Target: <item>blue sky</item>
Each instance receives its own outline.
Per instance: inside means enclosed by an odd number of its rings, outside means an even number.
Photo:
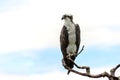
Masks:
[[[57,49],[46,49],[44,50],[30,50],[24,51],[14,52],[10,54],[5,55],[1,55],[0,58],[1,56],[1,62],[0,64],[1,68],[1,72],[3,72],[15,74],[27,74],[25,75],[29,74],[38,73],[43,73],[47,71],[53,71],[50,69],[54,68],[52,69],[56,68],[55,69],[59,68],[60,69],[59,65],[60,66],[61,66],[60,63],[60,56],[61,56],[58,51]],[[48,55],[50,54],[51,56],[47,56],[48,53]]]
[[[4,55],[4,54],[0,56],[0,72],[3,72],[11,74],[23,74],[25,75],[39,73],[43,73],[50,72],[54,70],[58,70],[65,71],[63,67],[62,66],[61,61],[62,55],[59,49],[55,48],[48,48],[50,49],[38,50],[28,50],[24,51],[14,52]],[[113,66],[119,64],[119,52],[120,52],[119,48],[120,46],[116,46],[111,48],[110,48],[107,50],[101,49],[97,47],[85,48],[85,50],[77,57],[76,62],[77,63],[80,65],[88,65],[92,67],[93,68],[105,66],[105,67],[109,66]]]
[[[71,1],[67,0],[57,0],[59,1],[53,0],[52,1],[46,0],[42,1],[36,0],[0,0],[0,23],[1,21],[0,28],[0,75],[0,79],[5,80],[7,79],[18,80],[24,79],[29,80],[33,80],[34,78],[46,80],[51,79],[58,79],[60,76],[60,80],[72,79],[70,80],[78,79],[78,76],[77,76],[73,74],[69,76],[66,75],[66,71],[63,67],[61,62],[62,56],[59,45],[59,39],[60,31],[62,27],[63,23],[61,20],[62,15],[68,13],[73,14],[74,20],[74,21],[80,25],[82,33],[81,37],[82,39],[81,46],[85,44],[85,48],[83,52],[76,58],[75,62],[81,66],[85,65],[89,66],[94,69],[93,72],[97,73],[97,71],[103,72],[105,70],[109,70],[109,68],[113,67],[118,64],[119,64],[120,58],[119,59],[120,53],[120,48],[119,50],[120,44],[120,36],[119,38],[120,30],[120,23],[119,0],[100,0],[102,1],[90,0],[92,1],[86,0],[82,1],[82,0]],[[86,80],[89,78],[84,78],[82,79]],[[53,76],[57,76],[55,77],[53,78]]]

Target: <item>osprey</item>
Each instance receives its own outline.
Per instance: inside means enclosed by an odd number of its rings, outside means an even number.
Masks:
[[[64,67],[67,68],[64,66],[70,67],[68,68],[73,68],[74,67],[74,63],[71,61],[74,61],[77,56],[79,48],[80,42],[80,30],[79,25],[74,23],[73,21],[73,17],[74,16],[70,15],[65,14],[64,16],[63,14],[62,21],[64,18],[65,22],[61,31],[60,38],[60,43],[61,51],[63,55],[63,57],[62,62]],[[68,71],[68,75],[69,73],[71,71]]]

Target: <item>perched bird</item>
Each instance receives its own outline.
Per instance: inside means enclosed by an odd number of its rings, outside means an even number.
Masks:
[[[66,68],[66,66],[72,69],[74,66],[73,62],[71,61],[74,61],[77,56],[79,48],[80,42],[81,41],[80,38],[80,29],[79,25],[74,23],[73,20],[73,16],[71,15],[66,14],[64,15],[63,15],[61,19],[65,21],[65,22],[61,31],[60,36],[60,44],[61,50],[63,57],[62,62],[64,67]],[[68,75],[70,72],[71,71],[68,71]]]

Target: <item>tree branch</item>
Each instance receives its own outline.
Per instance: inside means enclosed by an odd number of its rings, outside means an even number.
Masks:
[[[114,68],[112,68],[111,71],[110,69],[111,75],[115,76],[116,69],[117,70],[120,66],[120,64],[119,64]]]
[[[76,54],[77,57],[84,49],[84,46],[83,44],[82,48],[78,54],[77,52],[77,56]]]
[[[68,58],[71,62],[73,62],[74,65],[79,69],[86,69],[86,72],[85,73],[76,71],[76,70],[70,68],[66,65],[64,65],[65,63],[63,59],[62,61],[63,65],[68,71],[68,75],[70,71],[71,72],[72,72],[76,74],[88,77],[93,78],[97,78],[106,77],[110,80],[120,80],[120,76],[116,77],[115,74],[116,70],[120,67],[120,64],[119,64],[115,67],[110,70],[110,74],[107,72],[106,71],[102,73],[94,75],[90,73],[90,67],[88,66],[78,66],[73,60]],[[83,45],[81,50],[80,51],[76,56],[75,54],[76,57],[83,51],[84,47],[84,45]]]
[[[118,64],[114,69],[113,67],[110,71],[110,74],[107,72],[106,71],[102,73],[94,75],[90,73],[90,67],[85,66],[81,66],[83,67],[77,65],[75,62],[70,59],[68,59],[72,61],[77,68],[82,69],[86,69],[86,73],[79,72],[70,68],[66,66],[65,66],[67,70],[68,70],[76,74],[88,77],[93,78],[97,78],[106,77],[110,80],[120,80],[120,77],[116,77],[115,74],[116,70],[120,67],[120,64]]]

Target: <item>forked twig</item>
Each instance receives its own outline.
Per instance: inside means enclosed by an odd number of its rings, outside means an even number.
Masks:
[[[81,51],[80,49],[80,53],[79,51],[76,56],[78,56],[84,49],[84,45],[83,44]]]
[[[116,69],[117,70],[120,66],[120,64],[118,64],[118,65],[110,70],[111,75],[115,76]]]

